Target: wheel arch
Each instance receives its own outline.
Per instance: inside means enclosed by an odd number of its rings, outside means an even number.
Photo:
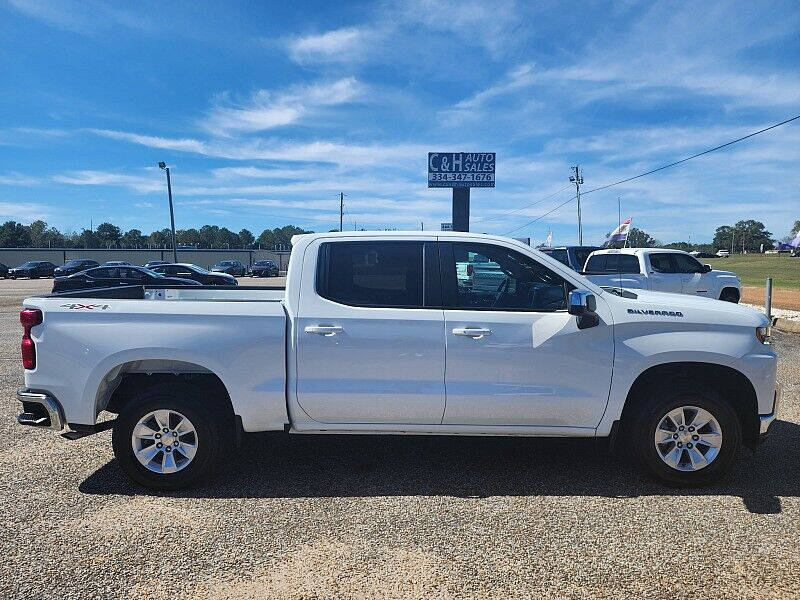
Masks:
[[[740,291],[737,287],[728,285],[724,285],[720,291],[719,296],[720,300],[727,293],[735,294],[737,304],[741,299],[741,295]]]
[[[214,399],[225,414],[233,418],[235,413],[228,389],[222,379],[210,368],[194,362],[168,359],[140,359],[123,362],[108,370],[97,385],[94,402],[95,421],[101,411],[106,410],[119,414],[123,410],[126,403],[143,390],[158,386],[173,386],[177,385],[196,388],[203,396]]]
[[[734,368],[721,364],[701,362],[671,362],[651,366],[638,375],[629,389],[620,418],[623,428],[630,419],[639,406],[638,401],[648,389],[656,388],[680,380],[712,387],[721,390],[721,399],[733,407],[739,419],[742,429],[742,443],[752,449],[757,445],[759,434],[759,423],[757,395],[754,386],[746,375]]]

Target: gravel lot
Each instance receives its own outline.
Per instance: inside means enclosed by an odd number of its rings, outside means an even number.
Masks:
[[[720,486],[697,491],[666,488],[646,480],[627,463],[598,451],[592,441],[483,438],[293,436],[265,434],[247,436],[241,453],[208,488],[158,495],[130,485],[113,461],[109,432],[70,442],[53,433],[17,426],[14,391],[21,383],[18,312],[21,299],[34,290],[49,289],[50,281],[0,281],[0,508],[0,598],[168,598],[451,597],[504,597],[757,598],[800,597],[800,336],[775,332],[774,340],[781,357],[779,377],[786,387],[781,418],[755,456],[744,450],[734,475]]]

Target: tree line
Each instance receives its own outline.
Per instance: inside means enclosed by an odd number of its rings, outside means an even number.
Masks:
[[[56,248],[125,248],[133,249],[161,248],[172,248],[171,230],[167,228],[146,234],[137,228],[124,231],[111,223],[102,223],[94,229],[84,229],[80,232],[71,232],[63,233],[41,220],[37,220],[28,225],[13,221],[7,221],[0,226],[0,247],[7,248],[49,247]],[[293,225],[263,230],[257,237],[247,229],[243,229],[236,233],[226,228],[213,225],[205,225],[201,227],[176,230],[176,241],[179,248],[273,249],[277,247],[288,246],[293,235],[311,232]]]
[[[795,236],[800,229],[800,220],[795,221],[793,228],[789,235],[779,240],[773,238],[773,234],[767,230],[762,222],[751,220],[741,220],[732,225],[722,225],[716,228],[715,234],[711,243],[691,243],[687,241],[678,241],[664,244],[639,228],[631,228],[627,242],[627,247],[658,247],[682,250],[687,252],[694,251],[713,253],[721,249],[728,250],[733,253],[756,253],[775,248],[778,242],[787,242]],[[623,245],[621,243],[606,244],[611,247]]]

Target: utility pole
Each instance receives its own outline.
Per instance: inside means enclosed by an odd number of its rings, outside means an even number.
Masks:
[[[577,206],[578,230],[578,245],[582,246],[582,228],[581,215],[580,192],[580,185],[583,184],[583,180],[582,173],[578,165],[572,166],[573,175],[568,179],[575,184],[576,188]]]
[[[344,207],[343,200],[344,194],[340,192],[340,226],[339,231],[342,232],[343,230],[343,213]]]
[[[424,231],[424,222],[421,221],[421,231]]]
[[[173,262],[178,263],[174,216],[171,186],[170,171],[165,162],[159,162],[157,166],[166,171],[166,175],[168,188],[168,196],[170,213],[171,227],[171,235],[173,251]]]

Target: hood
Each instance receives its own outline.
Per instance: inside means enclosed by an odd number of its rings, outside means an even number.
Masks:
[[[736,273],[728,271],[712,269],[711,273],[718,276],[729,277],[739,279],[738,275]]]
[[[602,297],[614,306],[616,323],[650,321],[684,323],[706,323],[720,325],[733,325],[753,327],[760,327],[768,325],[768,319],[764,314],[745,306],[719,300],[683,294],[635,290],[636,299],[619,297],[611,293],[605,293]]]

